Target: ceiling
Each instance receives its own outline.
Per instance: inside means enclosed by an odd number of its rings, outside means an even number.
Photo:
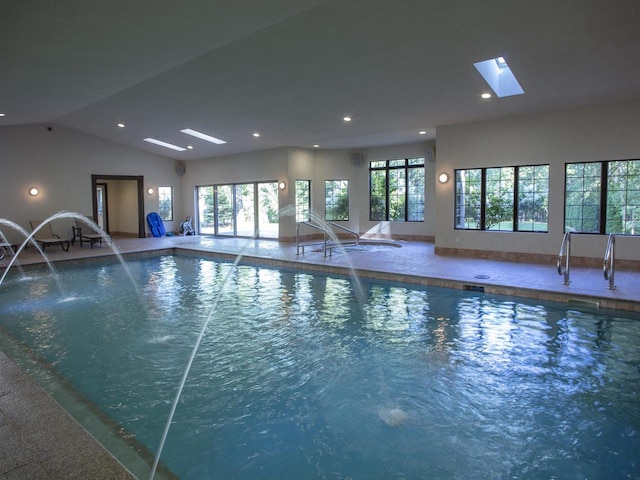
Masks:
[[[356,149],[434,139],[437,126],[555,110],[640,99],[640,1],[636,0],[363,0],[112,0],[100,3],[83,0],[4,0],[0,17],[0,113],[0,126],[34,124],[56,125],[171,158],[189,160],[285,146]],[[472,63],[503,55],[526,93],[522,95],[482,100],[479,94],[490,90]],[[226,140],[226,145],[211,144],[179,132],[189,127]],[[194,149],[178,153],[143,141],[147,136]],[[343,121],[345,114],[354,118],[349,124]]]

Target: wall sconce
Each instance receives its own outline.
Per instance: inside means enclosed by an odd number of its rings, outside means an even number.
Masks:
[[[39,189],[36,187],[31,187],[29,190],[29,194],[32,196],[37,196],[39,193]]]
[[[150,186],[147,190],[147,194],[149,195],[153,195],[154,193],[154,189],[151,187]]]
[[[445,183],[447,182],[449,178],[447,173],[441,173],[438,177],[439,182],[444,184]]]
[[[279,182],[278,187],[280,190],[284,190],[286,187],[286,183],[284,181],[280,181],[282,182]]]

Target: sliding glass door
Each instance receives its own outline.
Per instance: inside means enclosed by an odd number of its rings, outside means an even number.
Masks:
[[[257,184],[258,192],[258,235],[262,238],[277,238],[279,231],[279,214],[278,191],[277,182],[265,182]]]
[[[215,187],[216,195],[215,194],[216,203],[216,210],[217,214],[216,223],[216,235],[235,236],[234,208],[234,204],[233,200],[234,196],[234,190],[232,185],[219,185]]]
[[[255,184],[239,184],[235,186],[235,216],[237,229],[236,230],[236,236],[253,237],[256,233],[256,217],[255,213],[256,209],[255,200]]]
[[[201,234],[215,234],[215,203],[214,186],[202,186],[197,188],[198,223],[198,232]]]
[[[278,199],[278,188],[276,182],[262,182],[258,183],[232,184],[201,186],[197,187],[198,219],[198,233],[225,236],[252,237],[257,236],[261,238],[278,238],[279,231],[278,214],[279,210]]]

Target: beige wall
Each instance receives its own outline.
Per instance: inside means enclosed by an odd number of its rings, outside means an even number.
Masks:
[[[405,145],[357,150],[335,150],[283,148],[188,162],[183,180],[183,202],[187,209],[187,215],[192,215],[196,218],[194,197],[197,186],[227,183],[237,183],[267,180],[285,181],[287,188],[280,192],[280,211],[291,213],[280,218],[280,238],[292,240],[295,236],[295,219],[293,213],[295,180],[311,180],[311,211],[322,220],[325,214],[324,197],[324,180],[349,179],[350,206],[349,220],[341,224],[360,233],[382,233],[388,235],[426,237],[435,235],[430,223],[433,218],[434,194],[428,183],[433,181],[434,163],[427,161],[427,209],[425,222],[405,223],[369,222],[369,208],[368,161],[414,157],[424,157],[429,146],[425,142]],[[357,166],[352,160],[352,155],[357,152],[362,154],[363,162]]]
[[[17,223],[29,230],[29,219],[44,219],[60,211],[70,211],[91,215],[92,209],[91,175],[144,175],[145,186],[172,185],[179,187],[180,180],[175,171],[176,161],[54,126],[49,130],[45,124],[24,126],[0,127],[0,217]],[[157,194],[149,197],[145,192],[144,208],[146,213],[158,210]],[[71,227],[58,221],[61,235],[71,236]],[[32,185],[40,188],[40,195],[32,198],[27,191]],[[183,210],[178,197],[176,206],[178,213]],[[167,230],[176,228],[169,223]]]
[[[629,103],[511,118],[437,128],[436,172],[447,172],[452,180],[443,185],[436,182],[437,210],[438,214],[435,220],[436,247],[494,251],[499,252],[521,252],[554,255],[558,254],[563,235],[564,195],[564,174],[565,162],[573,162],[640,158],[640,102]],[[528,165],[550,164],[549,233],[486,232],[454,230],[454,170],[463,168]],[[607,239],[599,235],[574,235],[572,243],[572,256],[598,257],[603,255]],[[616,254],[618,258],[639,259],[640,241],[639,237],[618,237]]]

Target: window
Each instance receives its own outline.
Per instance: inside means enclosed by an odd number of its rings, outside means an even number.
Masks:
[[[565,231],[588,233],[637,235],[640,229],[640,160],[621,160],[615,161],[576,163],[565,164]]]
[[[565,164],[565,231],[598,233],[600,229],[601,191],[600,185],[602,173],[602,167],[601,162],[593,163]]]
[[[473,169],[469,170],[455,170],[456,189],[455,204],[455,228],[460,229],[481,229],[482,182],[482,169]]]
[[[477,230],[546,232],[548,228],[548,214],[549,166],[545,165],[529,166],[482,168],[455,171],[455,228]]]
[[[173,187],[169,186],[158,186],[159,210],[159,215],[163,221],[173,221]]]
[[[548,205],[549,165],[539,165],[537,166],[531,166],[519,167],[518,182],[518,203],[517,207],[518,215],[517,231],[548,231]]]
[[[325,219],[329,221],[345,221],[349,219],[349,195],[348,180],[325,180]]]
[[[311,206],[310,205],[310,180],[295,180],[295,202],[296,222],[310,221]]]
[[[370,196],[370,221],[424,221],[424,207],[425,177],[424,158],[413,158],[370,162],[369,174]]]
[[[631,161],[612,161],[608,162],[607,200],[605,233],[611,233],[632,235],[640,234],[640,159]]]
[[[485,199],[484,228],[487,230],[510,231],[514,231],[514,193],[515,189],[514,182],[515,167],[502,167],[498,168],[490,168],[486,169],[485,193],[484,198]]]

